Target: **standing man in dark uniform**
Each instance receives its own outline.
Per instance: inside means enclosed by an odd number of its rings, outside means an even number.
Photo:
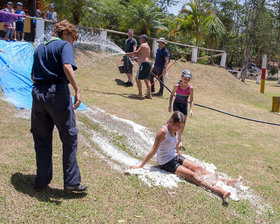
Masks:
[[[132,80],[133,78],[133,64],[132,62],[133,58],[126,56],[123,57],[124,65],[124,74],[125,72],[128,78],[128,81],[124,83],[127,86],[133,86]],[[133,37],[133,31],[132,29],[128,29],[128,39],[126,39],[125,44],[125,52],[127,53],[131,52],[135,52],[137,47],[137,42]]]
[[[165,44],[167,44],[166,40],[163,38],[161,38],[157,40],[159,47],[157,50],[154,66],[152,70],[152,73],[157,76],[161,76],[160,79],[163,82],[161,83],[160,81],[160,89],[158,93],[154,94],[154,96],[161,96],[163,95],[164,85],[163,87],[164,79],[164,75],[166,72],[166,68],[169,62],[169,53],[166,47],[165,48]],[[151,84],[154,83],[154,76],[152,75],[151,74],[150,79]],[[155,92],[155,88],[153,84],[150,91]]]
[[[33,135],[35,151],[36,152],[37,174],[35,180],[35,188],[41,188],[46,187],[51,182],[52,176],[52,139],[54,124],[59,131],[59,135],[63,145],[63,157],[64,189],[71,191],[85,191],[88,187],[80,184],[81,178],[76,156],[78,139],[77,138],[78,132],[76,125],[74,110],[78,108],[81,102],[80,91],[77,85],[74,72],[77,68],[75,64],[72,45],[74,41],[78,39],[79,34],[75,26],[70,23],[66,19],[54,25],[52,39],[38,46],[34,54],[34,62],[31,77],[34,83],[32,94],[33,99],[31,119],[31,131]],[[73,106],[69,88],[69,81],[75,92],[75,101]]]

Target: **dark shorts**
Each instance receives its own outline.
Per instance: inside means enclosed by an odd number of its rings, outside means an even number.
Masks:
[[[154,67],[152,71],[153,74],[157,76],[158,76],[162,75],[163,71],[164,68],[162,67]]]
[[[129,57],[125,56],[123,57],[124,65],[124,73],[128,74],[132,74],[133,70],[133,65]]]
[[[175,101],[174,100],[173,107],[173,111],[176,112],[174,111],[179,111],[181,112],[185,115],[187,115],[188,111],[188,103],[179,103]]]
[[[185,159],[183,156],[178,155],[176,156],[171,160],[165,164],[158,166],[162,169],[168,172],[175,173],[178,167],[183,164],[183,163]]]
[[[137,79],[143,80],[146,79],[150,79],[150,73],[152,65],[152,63],[150,62],[143,62],[140,66],[137,73],[136,78]]]
[[[16,31],[18,31],[23,32],[24,30],[24,23],[18,22],[16,22]]]

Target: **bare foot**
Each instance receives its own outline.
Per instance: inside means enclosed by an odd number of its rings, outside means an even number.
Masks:
[[[240,179],[235,179],[229,180],[227,181],[227,185],[230,186],[235,187],[235,186],[237,183],[242,181],[244,179],[242,178],[238,178]]]
[[[226,192],[224,196],[223,195],[223,199],[229,198],[228,197],[232,194],[230,192]]]
[[[146,99],[141,95],[134,95],[133,98],[139,99],[143,100],[141,99]]]
[[[152,99],[152,97],[146,96],[144,97],[147,99]]]

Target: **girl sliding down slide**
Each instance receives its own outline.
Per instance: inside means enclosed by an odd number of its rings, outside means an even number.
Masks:
[[[179,150],[177,146],[177,134],[184,125],[185,119],[184,114],[178,111],[175,111],[169,120],[167,125],[162,127],[158,132],[155,139],[154,144],[152,148],[143,161],[139,166],[132,166],[129,168],[136,169],[143,168],[146,163],[157,153],[157,163],[161,169],[169,172],[174,173],[184,178],[189,181],[206,188],[222,196],[223,200],[229,197],[231,193],[222,189],[222,188],[215,186],[207,180],[210,175],[217,179],[222,181],[228,185],[234,187],[238,180],[236,179],[229,180],[224,178],[221,178],[214,174],[206,170],[202,167],[195,164],[189,160],[184,158]]]

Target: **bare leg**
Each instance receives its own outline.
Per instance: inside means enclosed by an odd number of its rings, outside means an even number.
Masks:
[[[185,159],[182,165],[183,166],[192,171],[193,172],[194,172],[200,175],[215,174],[213,173],[208,171],[201,166],[197,165],[189,160],[187,159]]]
[[[178,140],[181,141],[181,137],[183,133],[185,126],[187,118],[187,115],[184,115],[185,120],[184,125],[183,127],[179,129],[178,136]]]
[[[221,178],[216,175],[216,174],[209,171],[208,171],[201,166],[197,165],[189,160],[187,159],[185,159],[182,165],[183,166],[199,175],[211,175],[215,176],[217,180],[220,180],[227,184],[229,186],[235,187],[235,184],[241,181],[242,181],[242,179],[238,180],[239,179],[234,179],[230,180],[225,178]]]
[[[133,75],[131,74],[127,74],[128,80],[130,82],[132,82]]]
[[[10,33],[11,29],[9,28],[5,28],[5,33],[6,31],[4,39],[7,40],[8,40]]]
[[[225,199],[229,197],[231,193],[226,191],[219,187],[213,186],[205,182],[200,178],[198,174],[183,166],[179,166],[176,171],[175,174],[176,174],[198,185],[206,188],[207,189],[211,190],[211,191],[216,193],[220,195]]]
[[[151,89],[151,85],[150,80],[145,78],[144,81],[146,85],[148,92],[148,98],[151,99],[152,99]]]
[[[15,29],[11,29],[12,34],[11,35],[11,40],[17,41],[16,40],[16,30]]]
[[[140,80],[138,79],[136,79],[136,81],[139,93],[138,95],[139,97],[143,97],[142,90],[142,85]]]

